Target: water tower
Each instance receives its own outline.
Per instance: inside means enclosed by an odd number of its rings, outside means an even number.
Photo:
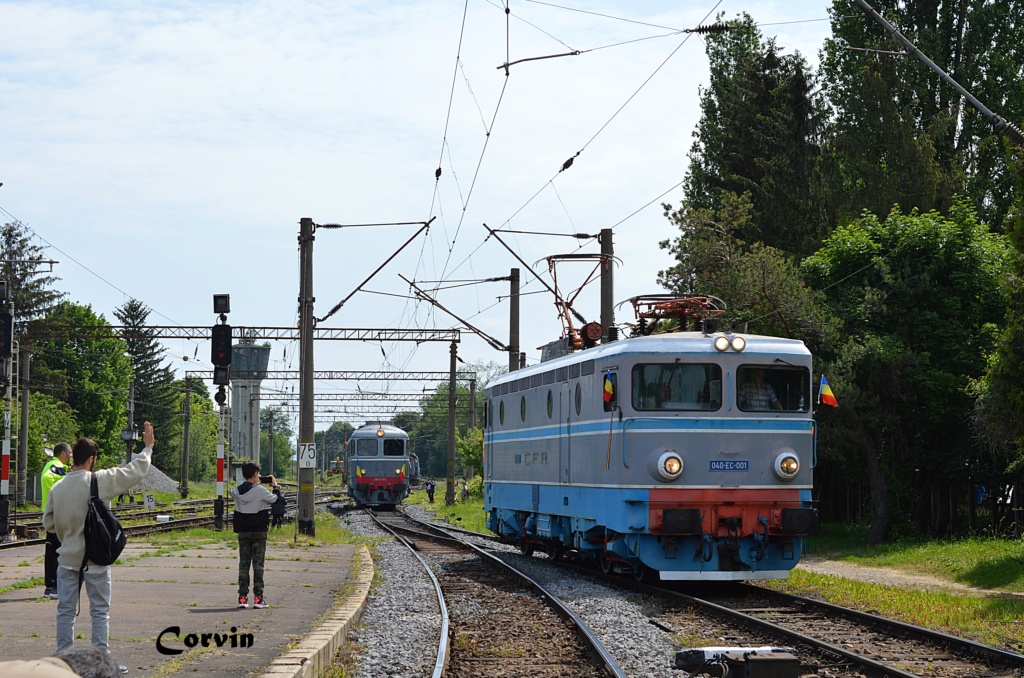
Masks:
[[[230,444],[232,458],[248,459],[259,463],[260,420],[260,384],[265,377],[269,363],[271,349],[269,345],[256,345],[254,337],[248,336],[232,346],[232,357],[230,367],[231,389],[231,435]]]

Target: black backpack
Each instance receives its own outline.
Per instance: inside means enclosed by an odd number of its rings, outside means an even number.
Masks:
[[[122,552],[127,542],[127,537],[118,520],[107,506],[98,496],[98,483],[94,473],[91,479],[91,494],[89,501],[84,533],[86,547],[82,567],[84,571],[87,561],[91,561],[98,565],[110,565],[114,563]]]

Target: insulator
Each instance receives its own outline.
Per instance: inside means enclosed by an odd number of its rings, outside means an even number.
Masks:
[[[726,32],[732,30],[732,26],[728,24],[719,22],[714,24],[703,26],[699,26],[694,29],[687,29],[686,32],[691,33],[705,34]]]
[[[1024,135],[1018,127],[1008,120],[1000,119],[994,126],[995,130],[1008,138],[1019,147],[1024,148]]]

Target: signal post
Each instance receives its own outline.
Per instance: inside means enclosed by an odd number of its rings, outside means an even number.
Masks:
[[[214,397],[219,409],[217,457],[217,495],[214,504],[215,528],[220,529],[224,528],[225,452],[225,415],[226,387],[229,382],[229,374],[232,352],[231,326],[227,324],[227,315],[230,311],[230,297],[226,294],[214,294],[214,312],[219,314],[219,322],[211,328],[211,361],[214,366],[214,384],[218,386],[218,390]]]
[[[0,542],[8,541],[10,532],[9,518],[10,504],[9,496],[10,488],[9,479],[10,471],[11,431],[13,364],[13,318],[14,312],[13,301],[10,297],[7,281],[0,281],[0,366],[5,394],[4,421],[4,437],[2,445],[2,459],[0,459]]]

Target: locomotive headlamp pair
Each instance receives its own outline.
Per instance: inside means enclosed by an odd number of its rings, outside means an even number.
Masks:
[[[714,342],[714,346],[717,351],[722,352],[726,351],[730,347],[737,352],[742,352],[745,348],[746,341],[741,336],[734,336],[730,339],[729,337],[723,335],[716,338]]]
[[[774,470],[776,475],[782,480],[787,481],[793,479],[799,471],[800,465],[799,460],[795,452],[789,450],[785,450],[776,457],[774,464]]]

